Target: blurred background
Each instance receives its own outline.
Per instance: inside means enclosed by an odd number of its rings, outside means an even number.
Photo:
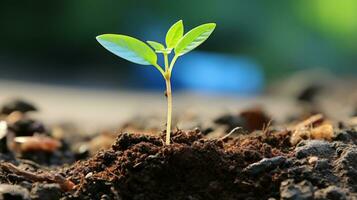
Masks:
[[[244,102],[226,98],[228,96],[237,96],[252,97],[263,96],[275,91],[274,96],[284,94],[287,88],[300,88],[297,93],[286,93],[291,96],[309,100],[318,88],[320,83],[326,80],[335,82],[326,87],[329,95],[334,90],[348,89],[345,93],[335,95],[343,99],[351,94],[357,97],[357,1],[351,0],[338,1],[332,0],[310,0],[291,1],[281,0],[274,3],[262,0],[243,1],[239,0],[199,0],[193,1],[179,0],[171,1],[157,0],[153,1],[133,0],[98,0],[24,1],[2,0],[0,4],[0,100],[14,96],[25,97],[38,104],[47,112],[47,118],[58,116],[76,118],[91,117],[92,121],[116,120],[130,112],[149,112],[154,111],[163,117],[165,111],[164,84],[160,74],[152,67],[132,64],[110,53],[98,44],[95,38],[98,34],[109,33],[126,34],[145,41],[152,40],[163,42],[168,28],[181,18],[184,22],[185,32],[203,23],[212,22],[218,23],[216,29],[209,39],[198,48],[178,60],[173,73],[174,103],[177,113],[179,105],[186,108],[202,106],[202,110],[211,110],[215,107],[235,105],[244,106]],[[283,107],[281,100],[265,100],[260,101],[273,107],[272,112]],[[193,100],[188,97],[203,95],[204,97]],[[343,83],[339,89],[330,86]],[[74,109],[82,109],[82,112],[70,112]],[[204,96],[208,94],[214,97],[209,100]],[[349,101],[357,106],[356,98]],[[331,112],[344,110],[338,107]],[[332,102],[345,103],[336,99]]]
[[[96,42],[95,36],[104,33],[117,33],[130,35],[143,40],[155,40],[163,42],[167,29],[179,19],[184,19],[185,31],[203,23],[212,22],[217,23],[217,28],[211,37],[195,51],[180,58],[174,71],[174,86],[176,90],[189,90],[214,92],[237,93],[242,95],[259,94],[265,91],[267,85],[288,76],[294,72],[314,68],[321,68],[335,75],[355,78],[357,71],[357,1],[352,0],[338,1],[333,0],[299,1],[279,1],[273,4],[262,0],[242,1],[236,0],[174,1],[102,0],[20,1],[2,0],[0,8],[0,36],[1,40],[0,51],[0,79],[94,88],[116,89],[120,88],[162,90],[164,85],[159,74],[151,67],[134,65],[109,53]]]

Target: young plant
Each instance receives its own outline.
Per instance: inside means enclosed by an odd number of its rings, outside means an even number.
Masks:
[[[167,107],[167,113],[166,144],[170,145],[170,139],[172,115],[172,103],[171,80],[171,75],[174,65],[178,58],[194,49],[206,40],[214,30],[216,25],[215,23],[209,23],[201,25],[191,30],[184,35],[184,29],[182,19],[170,27],[166,35],[166,47],[161,43],[153,41],[146,41],[153,48],[151,48],[145,43],[135,38],[129,36],[114,34],[104,34],[96,37],[97,41],[106,49],[116,55],[122,58],[137,64],[146,65],[153,65],[162,75],[166,83]],[[157,54],[163,54],[164,60],[164,68],[157,63]],[[174,55],[169,62],[169,55],[174,51]]]

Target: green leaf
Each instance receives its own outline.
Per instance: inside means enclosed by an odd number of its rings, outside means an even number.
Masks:
[[[161,43],[160,43],[153,41],[147,41],[148,44],[157,52],[157,51],[161,51],[161,52],[165,50],[164,44],[163,46]]]
[[[179,56],[185,54],[194,49],[205,41],[211,34],[214,30],[217,24],[213,23],[208,23],[199,26],[191,30],[183,36],[177,44],[175,48],[175,54]]]
[[[183,24],[182,20],[179,20],[179,21],[172,25],[168,31],[166,35],[166,44],[167,48],[171,49],[176,47],[177,44],[180,39],[182,38],[184,30],[183,25]]]
[[[135,38],[128,36],[124,35],[110,34],[103,34],[105,35],[100,35],[96,37],[97,41],[105,48],[109,51],[118,56],[131,62],[143,65],[156,65],[157,61],[157,56],[153,50],[149,46],[143,42]]]

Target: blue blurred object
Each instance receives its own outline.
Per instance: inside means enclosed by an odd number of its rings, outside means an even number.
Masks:
[[[264,84],[264,78],[261,66],[254,62],[253,60],[246,57],[236,57],[223,54],[219,54],[202,52],[192,52],[178,59],[172,73],[172,83],[174,90],[188,90],[207,93],[230,93],[240,95],[253,95],[258,94],[263,90]],[[164,85],[164,82],[160,74],[152,66],[152,69],[143,69],[137,66],[136,71],[143,85],[148,89],[163,89]]]

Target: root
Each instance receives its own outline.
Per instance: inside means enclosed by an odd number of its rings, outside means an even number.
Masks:
[[[1,163],[0,166],[3,170],[14,173],[15,174],[33,182],[44,182],[55,183],[59,184],[62,190],[65,191],[69,191],[73,189],[74,189],[75,185],[72,181],[66,179],[62,176],[59,174],[53,174],[46,172],[42,172],[44,173],[37,174],[23,170],[12,164],[7,162],[3,163]]]
[[[227,138],[231,135],[238,130],[242,129],[242,127],[237,127],[233,129],[232,129],[229,133],[219,139],[219,140],[223,140]]]

